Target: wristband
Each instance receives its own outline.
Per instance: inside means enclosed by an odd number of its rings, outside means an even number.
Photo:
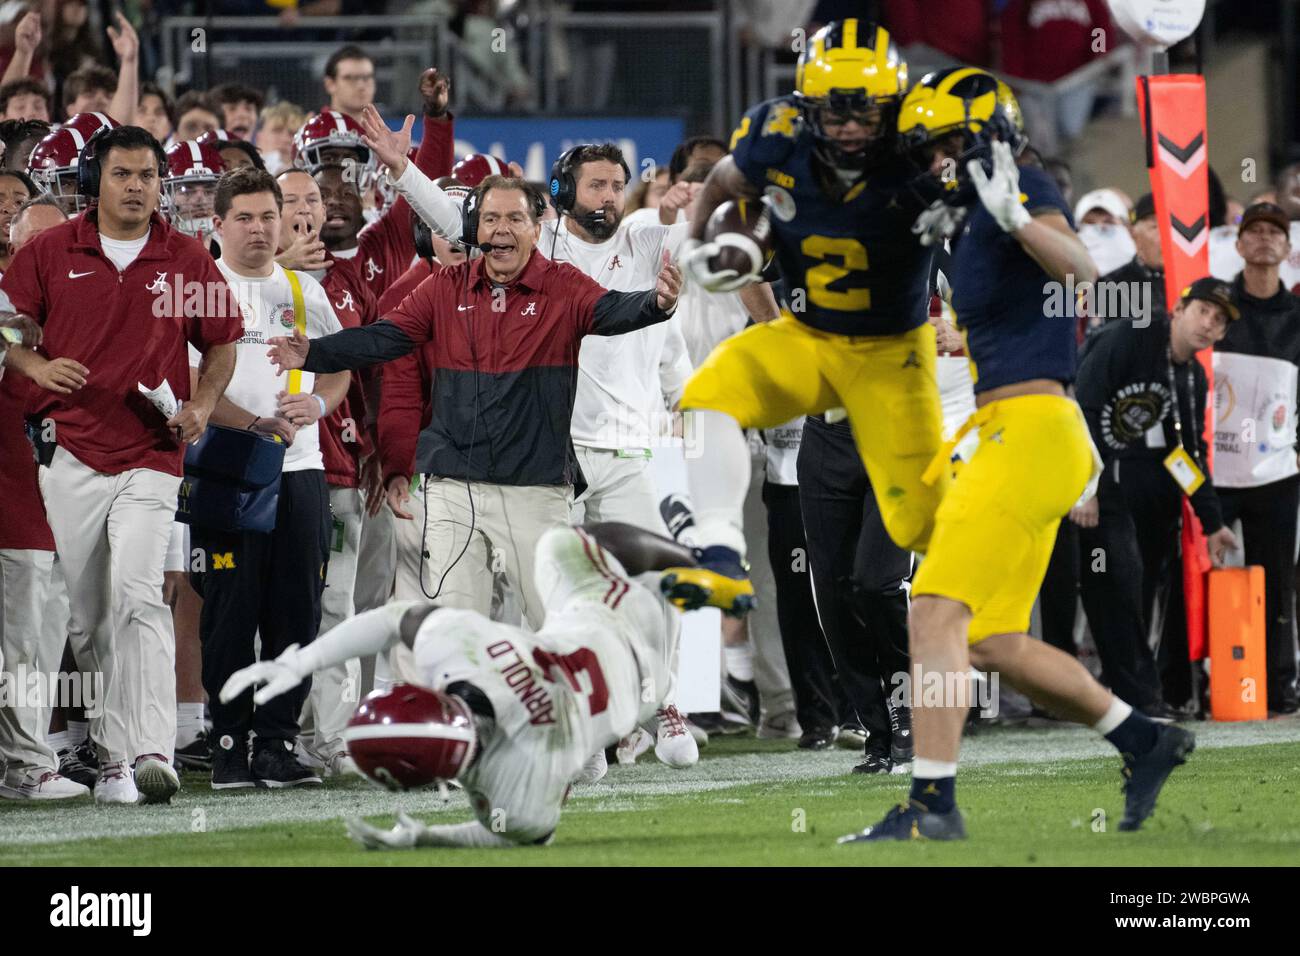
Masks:
[[[319,395],[314,393],[313,397],[316,399],[320,406],[320,418],[326,417],[326,401]]]

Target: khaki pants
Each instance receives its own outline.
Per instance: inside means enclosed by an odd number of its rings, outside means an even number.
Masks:
[[[441,606],[476,610],[487,619],[491,613],[494,569],[504,572],[511,589],[519,596],[526,626],[533,631],[540,629],[545,611],[535,585],[534,565],[536,544],[545,530],[558,525],[568,525],[572,498],[572,486],[511,486],[426,476],[419,492],[425,512],[424,548],[428,555],[423,566],[423,588]],[[376,687],[385,686],[393,680],[419,681],[412,653],[400,643],[390,653],[387,675],[376,669]],[[422,592],[415,599],[427,599]]]
[[[357,574],[363,507],[361,493],[357,488],[330,486],[329,499],[333,522],[325,590],[322,595],[322,613],[319,634],[323,635],[355,614],[354,591]],[[359,660],[355,658],[314,672],[310,691],[300,716],[301,736],[304,748],[324,760],[347,749],[341,734],[359,703],[361,677]]]
[[[41,620],[48,593],[54,554],[43,550],[0,549],[0,678],[8,681],[8,706],[0,705],[0,756],[7,772],[29,772],[36,776],[48,771],[57,771],[58,759],[45,740],[53,701],[41,695],[29,695],[28,675],[40,674],[42,687],[49,689],[51,676],[58,672],[63,648],[62,637],[56,633],[57,643],[43,640]]]
[[[59,446],[49,466],[40,469],[40,486],[67,585],[70,609],[69,638],[75,648],[88,640],[92,669],[102,675],[104,694],[102,710],[90,720],[90,732],[105,761],[131,761],[143,754],[173,755],[176,732],[175,679],[175,644],[171,614],[162,599],[163,571],[181,478],[148,469],[134,469],[115,475],[97,473]]]
[[[616,451],[575,445],[576,454],[588,486],[575,501],[573,511],[574,523],[616,521],[631,524],[662,535],[669,535],[659,509],[660,499],[650,467],[650,458],[621,458]]]

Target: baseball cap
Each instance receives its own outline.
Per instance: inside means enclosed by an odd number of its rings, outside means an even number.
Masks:
[[[1121,196],[1112,189],[1103,188],[1090,191],[1083,196],[1076,204],[1074,208],[1074,218],[1077,224],[1092,209],[1099,208],[1113,216],[1119,221],[1125,223],[1129,221],[1129,209],[1127,204]]]
[[[1252,204],[1244,210],[1239,227],[1239,235],[1252,223],[1258,221],[1270,222],[1275,225],[1285,233],[1290,234],[1290,220],[1282,208],[1274,203],[1265,201]]]
[[[1232,288],[1228,283],[1210,276],[1206,276],[1196,280],[1182,291],[1181,298],[1184,302],[1193,299],[1198,299],[1221,307],[1231,322],[1240,318],[1240,311],[1233,299]]]
[[[1155,209],[1153,196],[1150,192],[1138,198],[1130,215],[1130,223],[1135,224],[1145,218],[1155,215]]]

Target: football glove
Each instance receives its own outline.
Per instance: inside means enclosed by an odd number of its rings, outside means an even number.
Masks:
[[[1032,217],[1022,204],[1018,171],[1009,145],[1000,141],[992,143],[993,173],[991,177],[986,174],[981,162],[974,160],[967,164],[967,169],[982,203],[1005,232],[1014,233],[1030,222]]]
[[[688,239],[681,246],[678,256],[678,263],[681,269],[693,282],[710,292],[733,292],[752,282],[757,281],[758,277],[751,275],[743,275],[732,269],[714,271],[710,266],[710,260],[722,249],[717,242],[704,242],[694,239]]]
[[[941,200],[936,200],[918,216],[912,227],[912,232],[920,237],[920,241],[923,246],[941,245],[955,234],[964,220],[967,211],[963,208],[949,206]]]
[[[249,688],[259,684],[265,684],[254,695],[255,704],[261,705],[297,687],[308,674],[301,660],[301,651],[298,644],[292,644],[274,661],[263,661],[255,663],[234,673],[221,689],[220,698],[224,703],[229,703]]]
[[[360,818],[350,818],[345,821],[347,833],[355,841],[368,849],[410,849],[419,845],[419,838],[425,829],[424,825],[404,813],[398,813],[396,826],[389,830],[384,830],[371,825]]]

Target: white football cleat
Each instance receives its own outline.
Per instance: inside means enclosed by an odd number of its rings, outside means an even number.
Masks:
[[[642,728],[638,727],[629,735],[620,741],[616,751],[618,764],[623,765],[635,764],[638,757],[648,749],[654,742],[654,738]]]
[[[355,762],[346,751],[340,751],[331,755],[327,765],[326,776],[363,776]]]
[[[707,746],[709,739],[708,734],[688,718],[686,722],[687,729],[696,743],[698,748],[702,748]]]
[[[178,775],[165,758],[157,754],[147,754],[138,757],[135,763],[135,784],[140,796],[140,802],[146,804],[167,804],[180,787]]]
[[[584,765],[583,769],[574,779],[575,784],[592,784],[603,778],[609,769],[603,748],[591,756]]]
[[[6,774],[0,786],[0,798],[23,800],[47,800],[70,799],[90,795],[90,789],[53,771],[37,773],[15,771]]]
[[[94,788],[94,799],[97,804],[134,804],[139,802],[140,795],[132,776],[131,770],[124,761],[113,761],[102,765],[99,778]]]
[[[676,769],[681,769],[693,766],[699,761],[699,751],[697,743],[687,727],[685,719],[673,704],[657,711],[658,724],[655,751],[656,757],[663,763]]]

